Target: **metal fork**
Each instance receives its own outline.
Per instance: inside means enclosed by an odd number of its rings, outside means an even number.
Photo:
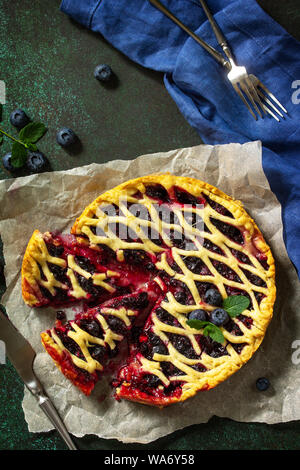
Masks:
[[[158,0],[149,0],[149,2],[172,20],[176,24],[184,30],[188,34],[209,53],[213,56],[215,60],[228,70],[227,78],[231,83],[234,89],[245,105],[255,120],[262,118],[264,114],[268,114],[273,117],[276,121],[280,121],[279,117],[284,118],[283,113],[287,114],[287,110],[284,107],[260,80],[254,74],[248,74],[246,68],[242,66],[237,66],[234,59],[226,39],[214,19],[205,1],[199,0],[211,25],[217,40],[227,58],[225,58],[211,46],[204,41],[177,18]]]

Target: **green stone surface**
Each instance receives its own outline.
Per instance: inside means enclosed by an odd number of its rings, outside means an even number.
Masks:
[[[132,159],[139,155],[200,144],[201,140],[195,130],[189,126],[164,88],[161,74],[147,70],[133,63],[107,43],[100,35],[92,33],[69,19],[59,11],[60,0],[0,0],[0,79],[5,81],[7,89],[7,104],[3,107],[1,127],[16,136],[14,128],[9,123],[10,112],[17,107],[23,108],[34,121],[39,120],[47,125],[48,131],[39,144],[39,149],[46,154],[53,170],[62,170],[96,162],[104,162],[114,159]],[[213,417],[208,423],[192,426],[147,445],[125,445],[115,440],[105,440],[90,436],[74,440],[80,449],[132,450],[137,449],[155,450],[238,449],[299,449],[300,422],[274,425],[238,423],[230,420]],[[23,385],[11,364],[0,365],[0,449],[27,449],[58,450],[67,448],[56,431],[40,434],[29,433],[22,410]],[[300,39],[300,11],[299,0],[260,0],[259,4],[294,36]],[[70,154],[60,148],[55,139],[56,131],[63,126],[70,127],[79,135],[82,146],[77,153]],[[112,87],[103,86],[93,78],[93,69],[99,63],[109,63],[117,76],[117,83]],[[10,150],[10,142],[5,139],[0,149],[1,157]],[[12,176],[0,165],[0,179],[8,178]],[[0,270],[0,295],[4,288],[4,280]],[[20,170],[17,175],[26,174]]]

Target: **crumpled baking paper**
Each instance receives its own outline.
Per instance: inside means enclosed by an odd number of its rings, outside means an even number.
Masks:
[[[104,164],[93,164],[66,171],[38,174],[0,182],[1,219],[0,231],[4,246],[5,270],[7,289],[2,301],[12,322],[29,341],[37,352],[34,369],[71,433],[78,437],[88,434],[94,434],[102,438],[113,438],[125,442],[147,443],[189,425],[206,422],[214,415],[230,418],[237,421],[275,423],[300,419],[300,317],[298,312],[300,301],[300,286],[295,270],[288,257],[283,241],[280,205],[270,188],[262,168],[260,141],[242,145],[234,144],[218,146],[199,146],[142,156],[130,161],[115,160]],[[276,261],[278,294],[273,318],[262,345],[251,360],[229,379],[210,391],[201,392],[186,402],[161,409],[124,401],[118,402],[113,398],[108,377],[98,383],[92,395],[87,398],[61,374],[43,348],[40,342],[40,332],[52,326],[55,320],[55,311],[51,309],[32,309],[25,305],[21,295],[20,272],[23,254],[33,230],[37,228],[42,232],[56,229],[67,233],[74,221],[88,204],[103,192],[129,179],[148,174],[168,171],[176,175],[194,177],[216,186],[231,196],[242,201],[246,209],[257,223],[271,247]],[[22,405],[30,432],[41,432],[51,430],[52,426],[37,404],[34,398],[26,388]],[[269,377],[272,386],[265,392],[257,392],[255,385],[256,379],[262,376]]]

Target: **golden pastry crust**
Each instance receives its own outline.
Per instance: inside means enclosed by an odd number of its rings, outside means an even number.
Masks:
[[[228,378],[250,359],[261,344],[272,316],[276,293],[275,280],[275,263],[270,249],[253,219],[248,215],[240,201],[233,199],[212,185],[193,178],[179,177],[169,174],[154,174],[127,181],[101,195],[91,203],[75,221],[71,233],[95,250],[104,245],[115,251],[118,262],[123,263],[126,250],[144,250],[154,262],[159,273],[163,272],[176,281],[186,285],[193,299],[186,304],[180,303],[168,289],[159,274],[155,280],[166,296],[159,305],[176,320],[175,325],[167,324],[160,320],[155,310],[151,314],[151,330],[166,345],[168,352],[164,354],[154,354],[152,359],[147,359],[139,354],[126,367],[138,367],[138,373],[155,375],[165,387],[180,380],[182,386],[180,394],[167,396],[158,393],[155,397],[141,392],[125,379],[116,389],[116,396],[141,403],[163,407],[173,403],[185,401],[201,390],[209,390]],[[200,348],[198,338],[203,332],[187,325],[188,314],[199,307],[210,312],[215,308],[205,303],[197,284],[213,284],[225,299],[232,292],[247,292],[252,306],[243,313],[249,324],[238,317],[232,319],[235,328],[239,330],[239,335],[220,327],[225,339],[223,346],[226,353],[217,356],[211,355]],[[183,206],[173,201],[171,207],[178,220],[168,225],[157,216],[155,205],[157,201],[146,192],[149,185],[159,185],[171,193],[176,187],[206,203],[187,210],[189,214],[203,219],[207,231],[186,222]],[[22,266],[22,288],[24,301],[30,305],[38,305],[38,285],[42,280],[37,260],[49,262],[49,253],[45,255],[43,247],[43,235],[35,231],[27,247]],[[134,241],[111,235],[109,225],[112,220],[125,224],[138,235]],[[169,336],[184,336],[191,344],[197,358],[187,357],[175,348]],[[42,337],[43,344],[58,366],[62,368],[61,353],[48,334],[44,333]],[[193,246],[188,248],[177,245],[165,233],[166,226],[188,236]],[[197,273],[190,270],[184,261],[188,257],[199,258],[207,268],[207,272]],[[127,202],[144,206],[150,218],[139,218],[138,214],[133,215],[126,206]],[[222,224],[240,232],[243,238],[242,245],[222,231]],[[165,375],[160,363],[172,363],[181,373],[180,377]],[[144,231],[152,227],[158,232],[163,244],[155,243]],[[110,204],[120,208],[120,214],[112,217],[100,209]],[[209,249],[200,243],[202,237],[221,251]],[[217,268],[222,265],[237,276],[230,278]],[[245,263],[234,255],[236,250],[250,261]],[[169,253],[180,270],[174,270],[168,259]],[[203,371],[197,370],[196,366],[203,366]],[[72,383],[79,382],[72,376]],[[258,285],[253,278],[261,280]]]
[[[235,336],[222,328],[227,344],[228,355],[216,358],[203,354],[201,361],[207,369],[205,373],[195,372],[191,367],[193,360],[189,365],[173,347],[169,347],[169,353],[168,360],[186,372],[183,381],[182,393],[180,397],[173,397],[168,400],[168,404],[185,400],[194,395],[197,391],[211,389],[229,377],[250,359],[261,343],[273,313],[273,306],[276,294],[275,279],[275,266],[273,257],[270,249],[253,219],[245,211],[241,202],[233,199],[218,189],[209,184],[192,178],[180,177],[168,174],[159,174],[142,177],[128,181],[101,195],[87,207],[76,221],[72,229],[72,233],[88,237],[90,244],[96,248],[98,243],[105,243],[117,252],[134,246],[119,239],[112,242],[96,235],[90,230],[91,226],[95,226],[106,218],[99,210],[101,205],[109,203],[119,205],[121,199],[126,198],[130,201],[144,204],[150,210],[151,200],[145,196],[146,186],[150,184],[160,184],[168,190],[175,186],[182,188],[195,197],[206,195],[214,202],[223,206],[233,215],[233,219],[218,213],[210,207],[206,209],[210,214],[205,220],[213,234],[211,238],[218,245],[226,249],[226,258],[209,252],[209,258],[218,261],[227,262],[243,281],[239,286],[235,283],[221,278],[205,256],[205,261],[214,272],[215,279],[206,276],[198,277],[189,273],[187,283],[192,291],[195,299],[195,304],[192,308],[179,305],[171,294],[167,294],[168,302],[162,303],[163,308],[180,319],[181,327],[188,338],[192,340],[193,346],[197,349],[195,338],[199,331],[188,327],[184,317],[192,309],[203,307],[203,302],[191,288],[191,283],[196,279],[209,282],[214,281],[224,297],[228,297],[223,284],[243,289],[250,293],[254,310],[243,312],[253,320],[252,328],[247,328],[241,321],[234,319],[242,332],[242,336]],[[245,241],[243,247],[238,247],[215,228],[208,220],[213,215],[215,219],[234,225],[242,231]],[[241,270],[242,265],[230,253],[228,248],[237,248],[250,258],[252,265],[245,267],[264,281],[263,287],[253,286]],[[116,394],[120,397],[158,406],[166,406],[166,399],[145,398],[132,393],[123,386],[117,389]],[[177,328],[160,323],[154,315],[154,332],[166,343],[168,337],[166,333],[182,334]],[[161,379],[161,373],[157,373],[156,362],[167,358],[155,355],[153,361],[142,361],[140,367],[146,372],[156,375]],[[181,276],[172,270],[162,255],[161,259],[156,265],[161,269],[169,270],[169,273],[184,281]],[[147,241],[142,244],[134,244],[135,249],[141,248],[158,253],[162,253],[160,247],[155,248]],[[180,262],[180,250],[173,246],[172,251],[176,262],[183,268]],[[256,258],[257,253],[263,254],[268,266],[267,271]],[[253,294],[253,287],[256,293],[260,293],[264,296],[259,305]],[[240,352],[236,352],[232,344],[238,345],[241,341],[245,344]],[[137,191],[144,195],[144,199],[134,199]],[[188,253],[197,257],[196,251]]]

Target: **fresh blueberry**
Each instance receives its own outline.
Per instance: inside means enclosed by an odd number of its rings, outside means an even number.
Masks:
[[[43,153],[39,151],[34,151],[36,152],[29,152],[26,164],[27,164],[27,168],[32,172],[33,172],[37,173],[42,171],[46,168],[48,161],[44,154]]]
[[[222,296],[221,295],[218,290],[214,289],[215,288],[211,288],[207,290],[204,296],[204,300],[207,304],[217,306],[221,306],[223,302]]]
[[[75,144],[77,140],[77,137],[73,130],[69,128],[65,127],[63,127],[57,132],[56,137],[57,143],[63,147],[69,147]]]
[[[12,125],[19,129],[21,129],[27,125],[30,121],[29,117],[26,114],[22,109],[16,109],[11,113],[10,117],[10,121]]]
[[[256,382],[256,388],[260,391],[265,391],[269,388],[270,384],[269,380],[267,378],[263,377],[259,378],[258,378]]]
[[[211,323],[215,324],[217,326],[221,326],[225,324],[229,321],[229,316],[227,312],[223,309],[221,308],[217,308],[211,312],[210,319]]]
[[[197,309],[193,311],[188,315],[188,319],[191,320],[207,321],[207,314],[205,310],[201,309]]]
[[[3,156],[2,160],[4,168],[9,171],[12,172],[17,169],[14,167],[13,166],[11,160],[12,155],[11,153],[7,153],[7,154]]]
[[[101,65],[97,65],[94,71],[94,77],[101,82],[107,82],[111,79],[113,72],[110,66],[106,64],[99,64]]]

